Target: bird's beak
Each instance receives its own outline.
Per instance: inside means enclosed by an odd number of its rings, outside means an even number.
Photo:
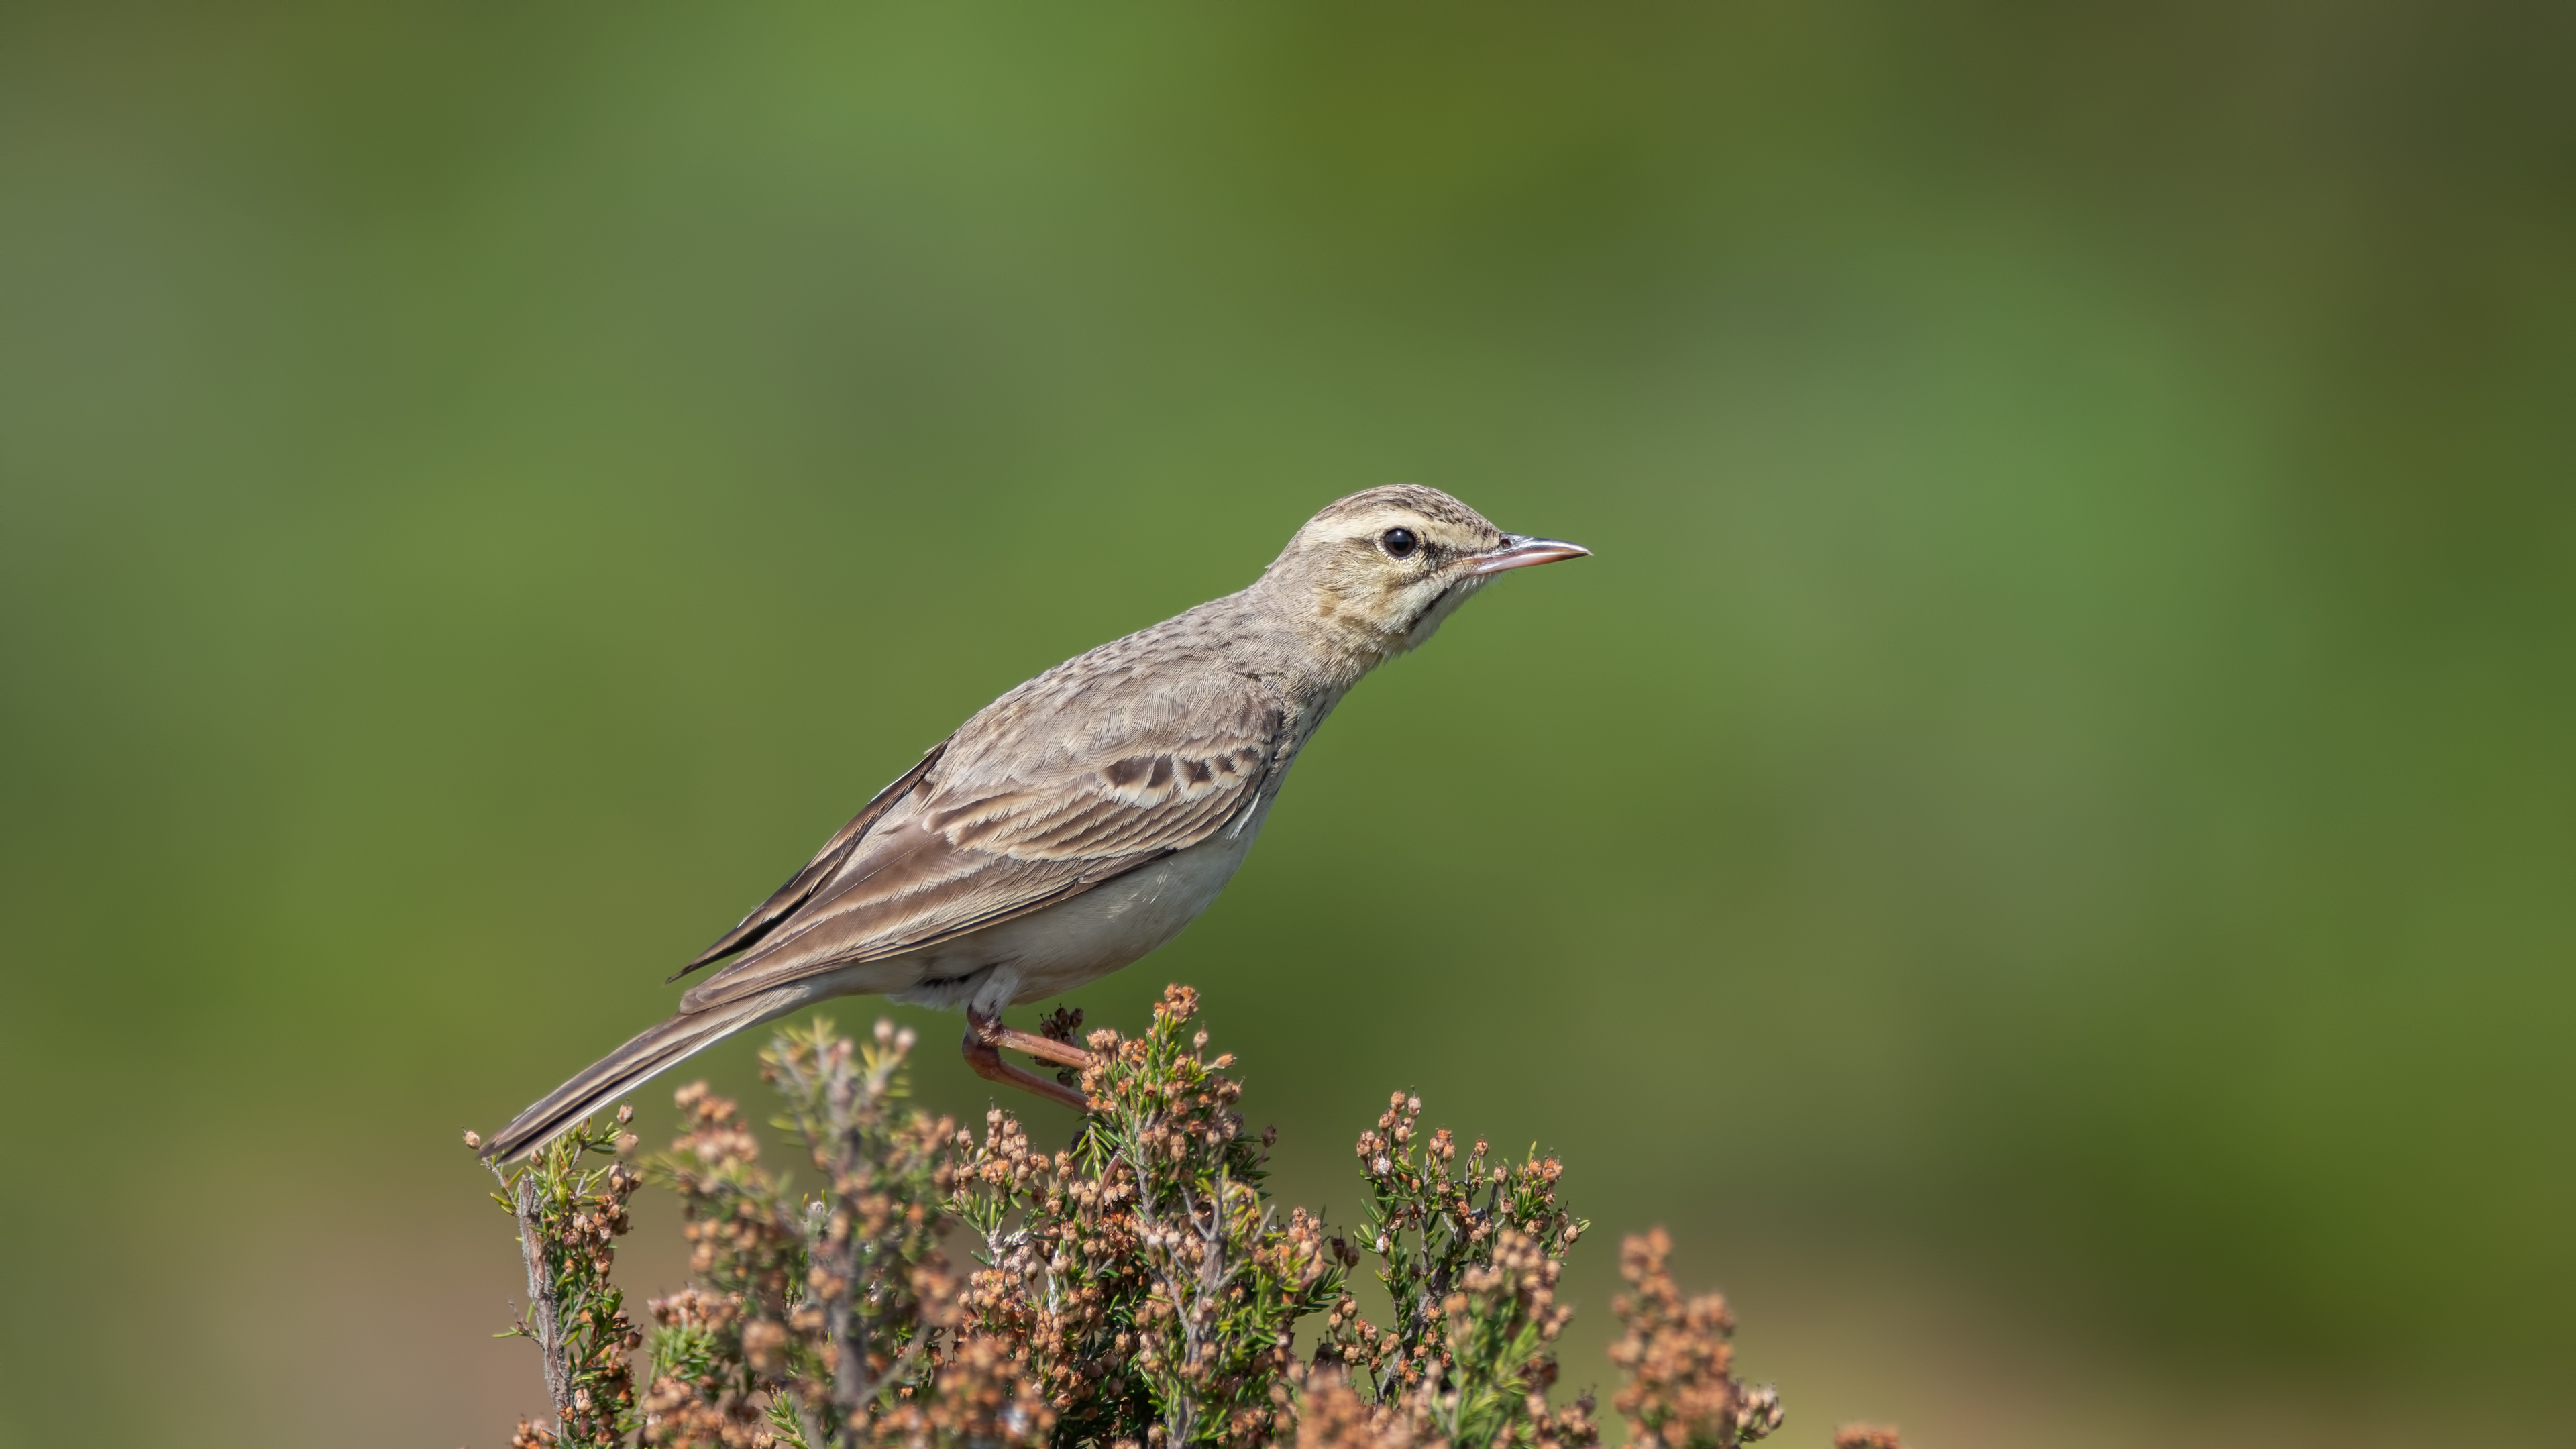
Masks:
[[[1589,556],[1589,550],[1569,542],[1506,534],[1504,546],[1472,557],[1470,573],[1478,576],[1494,574],[1502,571]]]

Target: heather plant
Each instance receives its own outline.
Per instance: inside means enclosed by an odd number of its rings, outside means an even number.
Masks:
[[[1312,1217],[1299,1208],[1283,1223],[1259,1189],[1269,1140],[1245,1137],[1229,1057],[1205,1058],[1206,1032],[1188,1030],[1198,1007],[1194,991],[1177,986],[1166,993],[1145,1036],[1130,1040],[1104,1029],[1087,1039],[1093,1062],[1080,1078],[1093,1109],[1075,1149],[1050,1156],[1032,1151],[1017,1120],[994,1110],[981,1141],[959,1143],[965,1169],[952,1211],[979,1239],[965,1302],[973,1331],[1026,1346],[1030,1365],[1071,1442],[1238,1446],[1265,1442],[1281,1410],[1269,1391],[1288,1373],[1294,1324],[1338,1300],[1343,1264]]]
[[[1564,1255],[1589,1226],[1560,1207],[1554,1188],[1563,1171],[1558,1159],[1530,1154],[1517,1166],[1489,1161],[1490,1144],[1478,1138],[1461,1163],[1456,1138],[1446,1127],[1422,1135],[1420,1097],[1398,1093],[1355,1149],[1371,1191],[1368,1242],[1394,1309],[1391,1328],[1378,1331],[1346,1296],[1326,1324],[1325,1354],[1349,1367],[1377,1405],[1402,1407],[1415,1429],[1462,1449],[1505,1443],[1579,1446],[1594,1442],[1589,1400],[1579,1400],[1562,1414],[1548,1408],[1547,1392],[1557,1376],[1553,1345],[1571,1312],[1554,1297]]]
[[[683,1129],[669,1150],[646,1161],[647,1174],[678,1197],[690,1256],[690,1286],[648,1305],[656,1322],[640,1432],[643,1445],[746,1445],[776,1438],[783,1427],[796,1439],[807,1439],[811,1396],[789,1393],[799,1384],[817,1382],[824,1365],[808,1344],[796,1343],[787,1323],[807,1302],[806,1210],[789,1186],[761,1163],[759,1138],[741,1121],[734,1103],[693,1082],[676,1093]]]
[[[641,1180],[622,1160],[595,1165],[590,1159],[629,1151],[635,1139],[621,1131],[632,1111],[621,1107],[615,1126],[602,1129],[586,1123],[547,1146],[519,1170],[503,1177],[503,1191],[493,1197],[517,1221],[529,1296],[518,1322],[501,1336],[530,1338],[536,1345],[549,1397],[557,1408],[557,1429],[550,1433],[523,1420],[512,1446],[562,1443],[581,1446],[621,1444],[634,1421],[634,1393],[629,1355],[641,1342],[624,1311],[622,1292],[610,1282],[614,1239],[630,1229],[625,1204]],[[479,1138],[468,1132],[468,1147],[480,1147]]]
[[[531,1302],[515,1332],[537,1340],[554,1423],[522,1423],[512,1445],[686,1446],[690,1449],[1255,1449],[1592,1449],[1600,1439],[1589,1394],[1559,1404],[1557,1343],[1572,1310],[1557,1295],[1565,1257],[1589,1228],[1558,1201],[1561,1162],[1534,1150],[1513,1160],[1422,1124],[1422,1101],[1399,1092],[1356,1146],[1368,1198],[1366,1225],[1349,1235],[1271,1199],[1263,1185],[1274,1132],[1246,1133],[1230,1055],[1208,1056],[1195,991],[1172,986],[1139,1036],[1094,1030],[1077,1084],[1091,1104],[1078,1138],[1061,1152],[1036,1149],[1016,1116],[996,1107],[974,1131],[908,1102],[902,1070],[914,1038],[885,1022],[857,1043],[820,1021],[781,1032],[761,1055],[762,1075],[783,1103],[775,1122],[811,1163],[811,1185],[768,1167],[737,1106],[696,1082],[678,1090],[682,1130],[668,1151],[638,1159],[631,1134],[586,1124],[507,1174],[499,1199],[518,1219]],[[1623,1245],[1616,1406],[1634,1443],[1660,1449],[1735,1449],[1781,1425],[1777,1395],[1736,1381],[1723,1300],[1682,1295],[1665,1268],[1670,1242],[1660,1231]],[[628,1321],[609,1276],[627,1197],[647,1181],[675,1193],[690,1253],[688,1286],[650,1303],[650,1344]],[[1393,1305],[1387,1324],[1371,1322],[1349,1289],[1364,1260]],[[1058,1012],[1042,1028],[1058,1041],[1076,1038],[1080,1014]],[[1856,1425],[1847,1442],[1894,1447],[1894,1433]],[[640,1396],[628,1354],[646,1346]]]
[[[1762,1437],[1780,1426],[1783,1416],[1776,1392],[1767,1387],[1749,1389],[1731,1375],[1733,1320],[1721,1295],[1684,1297],[1667,1270],[1670,1239],[1660,1226],[1644,1236],[1625,1239],[1621,1252],[1621,1274],[1632,1290],[1614,1300],[1613,1309],[1626,1330],[1608,1354],[1626,1380],[1613,1402],[1629,1428],[1628,1443],[1636,1449],[1724,1449]],[[1887,1430],[1884,1449],[1894,1449],[1894,1431]]]

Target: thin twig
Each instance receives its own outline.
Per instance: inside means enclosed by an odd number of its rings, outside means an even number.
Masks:
[[[571,1406],[570,1366],[564,1360],[559,1308],[550,1274],[546,1271],[542,1232],[539,1225],[540,1195],[539,1172],[523,1169],[515,1182],[503,1176],[518,1224],[528,1281],[529,1301],[526,1331],[536,1340],[549,1401],[556,1410],[555,1430],[560,1433]]]

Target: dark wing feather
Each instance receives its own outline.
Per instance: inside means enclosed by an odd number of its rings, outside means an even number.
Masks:
[[[819,878],[732,963],[687,994],[682,1009],[701,1010],[829,969],[897,955],[1033,912],[1210,837],[1257,797],[1282,742],[1284,716],[1269,693],[1247,678],[1204,670],[1179,683],[1166,671],[1091,668],[1066,679],[1069,665],[1024,685],[967,723],[918,783],[851,840]]]
[[[720,938],[666,980],[675,981],[723,957],[756,944],[799,907],[844,860],[871,827],[926,776],[948,748],[948,741],[942,741],[911,769],[872,798],[854,818],[832,836],[803,869]]]

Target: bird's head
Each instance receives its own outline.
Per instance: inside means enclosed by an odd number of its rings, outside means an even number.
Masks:
[[[1306,630],[1350,652],[1362,668],[1420,645],[1458,605],[1498,574],[1511,569],[1585,556],[1589,551],[1570,543],[1505,533],[1471,508],[1437,489],[1415,485],[1392,485],[1362,492],[1332,503],[1307,522],[1265,573],[1261,584]]]

